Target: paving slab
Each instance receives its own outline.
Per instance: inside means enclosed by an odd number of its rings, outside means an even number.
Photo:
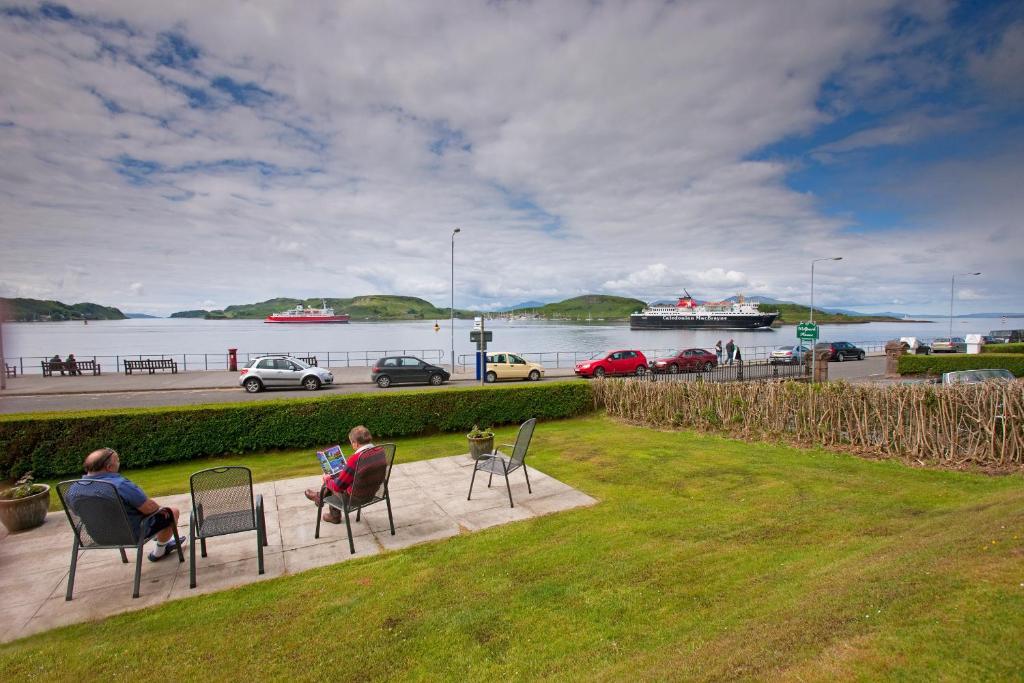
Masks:
[[[179,562],[176,553],[156,563],[144,559],[139,599],[131,598],[135,564],[135,552],[128,551],[129,563],[123,563],[117,550],[83,550],[79,557],[73,601],[65,601],[72,537],[64,512],[50,513],[42,526],[28,532],[0,536],[0,605],[6,618],[0,623],[0,643],[61,626],[85,622],[190,596],[224,590],[259,581],[361,558],[551,513],[596,504],[596,500],[530,467],[529,472],[533,493],[528,492],[524,475],[517,470],[510,479],[515,506],[510,508],[503,477],[496,477],[488,490],[485,477],[478,475],[471,500],[466,500],[474,462],[465,454],[396,465],[393,471],[391,493],[395,532],[392,536],[384,503],[366,509],[358,522],[351,516],[355,553],[350,552],[345,525],[322,523],[319,539],[314,537],[317,510],[303,493],[306,488],[319,489],[321,477],[302,477],[257,484],[254,489],[265,497],[268,546],[264,547],[265,574],[259,575],[255,532],[249,532],[207,539],[208,557],[202,558],[196,547],[197,589],[189,588],[189,547],[184,548],[185,562]],[[160,497],[160,503],[180,508],[179,536],[187,539],[190,501],[187,493]]]

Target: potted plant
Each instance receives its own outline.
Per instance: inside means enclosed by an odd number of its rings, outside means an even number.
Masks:
[[[49,507],[50,497],[50,486],[43,484],[33,484],[32,472],[28,472],[17,481],[15,486],[0,492],[0,522],[12,533],[29,529],[39,526],[44,522]]]
[[[473,429],[467,434],[469,445],[470,456],[475,460],[479,460],[482,456],[494,453],[494,433],[489,429],[481,430],[478,426],[474,425]]]

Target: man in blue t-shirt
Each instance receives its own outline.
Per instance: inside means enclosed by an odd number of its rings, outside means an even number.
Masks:
[[[176,550],[172,528],[177,525],[179,510],[173,507],[161,507],[158,503],[147,496],[140,487],[119,474],[119,456],[112,448],[102,448],[90,453],[84,461],[85,479],[93,479],[110,482],[116,489],[136,538],[141,534],[148,536],[156,532],[157,547],[147,556],[152,561],[160,560]],[[72,486],[68,493],[69,505],[74,506],[76,498],[97,494],[93,491],[98,487],[79,486]],[[143,519],[159,511],[163,513],[151,517],[146,523],[146,527],[142,528]],[[182,545],[186,539],[181,538]]]

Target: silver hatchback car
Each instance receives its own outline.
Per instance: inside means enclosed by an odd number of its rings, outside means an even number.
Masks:
[[[333,383],[333,374],[327,370],[310,366],[298,359],[287,356],[265,356],[252,359],[240,372],[239,383],[248,392],[253,393],[272,388],[303,388],[312,391]]]

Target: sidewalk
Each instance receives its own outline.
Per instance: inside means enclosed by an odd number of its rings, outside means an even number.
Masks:
[[[125,374],[112,372],[100,375],[64,376],[44,377],[40,375],[28,375],[8,379],[3,396],[36,395],[57,395],[116,392],[159,391],[190,391],[208,389],[240,389],[238,382],[238,371],[186,371],[173,374],[167,371],[158,371],[154,374],[142,373]],[[369,367],[341,367],[328,369],[333,373],[336,385],[371,384]],[[574,376],[573,368],[547,369],[545,377]],[[473,372],[460,370],[451,379],[457,382],[475,380]]]
[[[488,489],[485,477],[478,476],[471,501],[466,500],[474,463],[467,454],[394,465],[390,486],[396,535],[391,536],[384,503],[366,509],[359,523],[352,518],[356,554],[350,554],[345,525],[322,524],[320,539],[314,539],[316,508],[302,493],[307,488],[319,488],[321,477],[313,476],[256,484],[253,489],[264,497],[269,545],[264,549],[265,575],[258,575],[255,532],[247,532],[208,540],[208,557],[197,555],[197,588],[189,589],[188,547],[184,563],[178,562],[176,554],[155,564],[144,559],[139,599],[131,598],[135,556],[129,552],[130,564],[123,564],[116,550],[86,550],[80,554],[72,602],[65,602],[72,536],[64,511],[50,513],[42,527],[0,538],[0,590],[4,597],[4,619],[0,626],[0,643],[61,626],[97,619],[203,593],[213,592],[454,536],[512,522],[595,504],[596,500],[533,468],[528,468],[533,494],[528,493],[524,475],[517,470],[510,479],[515,508],[510,508],[504,482],[497,481]],[[159,503],[181,509],[178,533],[187,538],[189,523],[189,495],[160,496]]]

